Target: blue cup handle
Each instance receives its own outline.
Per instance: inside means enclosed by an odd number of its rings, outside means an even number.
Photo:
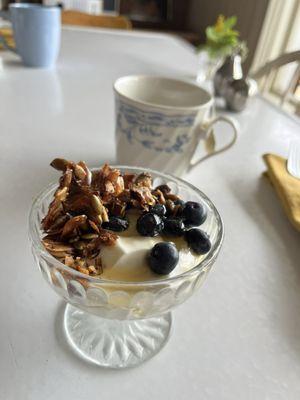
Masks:
[[[16,49],[8,44],[5,38],[5,37],[0,34],[0,44],[2,44],[4,48],[13,52],[17,54],[17,53]],[[9,11],[0,11],[0,17],[9,21],[10,21],[10,15]]]

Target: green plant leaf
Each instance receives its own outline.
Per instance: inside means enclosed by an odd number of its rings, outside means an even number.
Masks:
[[[219,34],[218,36],[218,32],[215,31],[214,27],[207,27],[206,30],[206,34],[207,40],[215,41],[219,41],[218,40],[220,36]]]
[[[205,47],[210,54],[217,54],[217,53],[226,55],[232,53],[233,49],[237,47],[240,42],[238,38],[240,33],[237,30],[231,29],[236,25],[237,19],[236,15],[226,19],[221,14],[218,18],[216,23],[212,26],[208,26],[206,29],[206,40]]]
[[[224,28],[229,29],[233,28],[236,25],[237,21],[237,17],[235,16],[231,16],[233,17],[230,17],[224,20]]]

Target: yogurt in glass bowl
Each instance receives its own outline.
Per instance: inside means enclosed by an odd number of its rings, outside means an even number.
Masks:
[[[182,237],[171,238],[164,236],[163,241],[173,241],[178,249],[179,259],[176,268],[166,276],[153,273],[146,260],[146,256],[154,244],[162,241],[160,237],[140,237],[135,230],[137,216],[131,210],[128,214],[130,224],[128,230],[118,234],[119,238],[115,246],[101,248],[103,271],[99,276],[87,275],[66,265],[47,251],[42,242],[44,234],[41,223],[47,213],[49,206],[58,187],[57,183],[49,185],[37,196],[32,205],[29,217],[29,234],[34,258],[42,274],[53,290],[66,301],[63,324],[66,338],[70,345],[81,357],[102,367],[117,368],[133,367],[149,359],[159,352],[166,343],[171,332],[172,320],[171,310],[185,301],[200,287],[218,256],[222,244],[224,232],[223,223],[218,211],[205,194],[189,183],[174,176],[147,169],[153,180],[153,186],[166,185],[171,188],[173,194],[177,195],[184,201],[191,201],[201,203],[207,211],[207,217],[201,228],[209,237],[211,245],[209,252],[202,255],[196,254],[189,249]],[[123,173],[140,174],[145,172],[144,168],[125,166],[113,166]]]

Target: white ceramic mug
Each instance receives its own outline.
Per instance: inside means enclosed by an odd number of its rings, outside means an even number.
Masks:
[[[213,98],[208,92],[196,85],[183,81],[161,77],[151,76],[127,76],[118,79],[114,85],[116,105],[116,126],[117,162],[121,164],[142,166],[172,173],[176,175],[181,175],[207,158],[227,149],[233,145],[237,137],[237,130],[236,123],[230,118],[223,116],[213,117]],[[214,139],[211,133],[213,125],[221,120],[231,126],[231,134],[229,140],[222,148],[216,149]],[[193,156],[200,140],[205,142],[208,154],[197,160],[193,161]]]

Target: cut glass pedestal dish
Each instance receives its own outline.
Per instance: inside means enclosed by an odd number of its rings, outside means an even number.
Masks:
[[[181,179],[165,174],[150,170],[153,180],[153,186],[168,184],[171,188],[173,193],[178,194],[183,200],[200,202],[206,206],[208,215],[206,221],[201,227],[210,237],[212,247],[197,266],[180,275],[171,277],[165,276],[153,281],[135,282],[113,281],[85,275],[61,263],[45,250],[41,242],[42,235],[41,222],[46,213],[58,184],[52,184],[42,191],[35,200],[30,211],[29,224],[29,230],[33,254],[42,274],[51,287],[67,302],[64,317],[64,330],[68,341],[72,348],[84,358],[100,366],[114,368],[122,368],[135,366],[157,354],[167,341],[170,334],[172,323],[171,310],[189,298],[201,285],[215,261],[221,247],[223,236],[223,224],[218,212],[210,200],[199,190]],[[146,171],[141,168],[117,166],[122,172],[139,173]]]

